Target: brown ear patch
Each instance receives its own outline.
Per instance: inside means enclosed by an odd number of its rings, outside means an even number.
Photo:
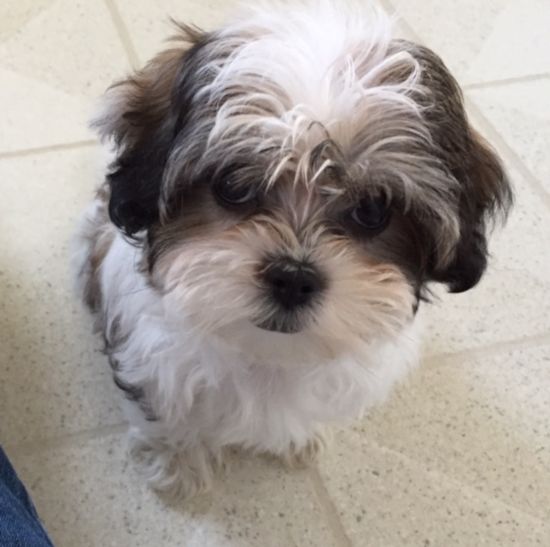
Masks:
[[[108,190],[104,185],[98,189],[97,198],[101,203],[94,218],[87,218],[90,225],[85,233],[87,242],[89,246],[89,260],[86,265],[85,270],[79,272],[79,277],[85,280],[84,288],[83,292],[84,302],[92,312],[97,312],[101,309],[102,299],[100,278],[102,265],[105,258],[113,242],[114,235],[108,222],[107,207],[109,196]]]
[[[204,39],[205,34],[198,29],[173,21],[178,33],[171,38],[172,47],[158,54],[141,69],[128,77],[113,84],[105,94],[102,111],[92,123],[92,128],[98,131],[102,138],[112,138],[116,144],[125,148],[133,146],[142,138],[160,125],[170,112],[176,79],[183,60],[190,49]]]
[[[118,155],[107,178],[111,193],[109,212],[111,220],[130,237],[147,228],[158,219],[163,177],[167,161],[178,132],[182,117],[188,114],[190,107],[186,102],[192,94],[190,74],[195,70],[197,62],[192,56],[205,40],[206,35],[193,28],[178,24],[179,33],[176,39],[179,43],[172,48],[160,54],[142,69],[130,77],[114,85],[107,93],[104,100],[104,111],[95,121],[94,126],[102,138],[111,139],[118,145]]]
[[[474,286],[482,276],[487,264],[487,248],[486,233],[489,222],[499,217],[504,219],[513,201],[513,192],[507,175],[497,154],[489,145],[469,124],[460,87],[440,58],[427,48],[399,39],[394,46],[409,52],[419,63],[421,70],[421,83],[426,91],[425,95],[418,94],[415,100],[425,108],[424,116],[433,138],[436,152],[449,174],[459,182],[458,211],[460,226],[460,239],[456,247],[454,257],[450,263],[442,267],[438,258],[437,245],[433,249],[431,279],[448,284],[451,292],[462,292]]]

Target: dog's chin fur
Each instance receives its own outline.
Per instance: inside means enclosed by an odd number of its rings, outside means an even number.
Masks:
[[[177,44],[132,77],[110,88],[94,126],[115,154],[105,183],[82,219],[72,261],[77,291],[95,316],[97,330],[103,335],[116,382],[126,395],[125,409],[130,425],[130,453],[153,488],[184,499],[210,487],[216,474],[224,467],[224,451],[233,446],[277,455],[288,465],[309,465],[324,445],[323,426],[360,418],[369,407],[385,400],[391,388],[417,362],[418,308],[429,282],[445,282],[454,293],[474,287],[486,268],[486,224],[511,205],[511,189],[497,156],[468,124],[458,86],[439,58],[425,48],[391,38],[390,23],[381,15],[320,0],[307,4],[253,7],[219,31],[208,34],[180,25]],[[307,298],[297,306],[277,298],[268,275],[275,266],[315,277]],[[357,222],[357,207],[379,207],[384,196],[384,219],[371,232]],[[229,203],[218,188],[229,180],[255,196],[239,206]]]

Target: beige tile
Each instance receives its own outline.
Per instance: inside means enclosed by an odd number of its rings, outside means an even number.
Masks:
[[[259,460],[236,459],[226,477],[220,479],[213,494],[203,496],[188,506],[167,507],[148,489],[125,459],[122,436],[112,435],[104,438],[39,452],[33,455],[12,454],[12,458],[24,481],[29,485],[39,512],[56,545],[85,547],[181,545],[188,547],[336,547],[308,483],[307,473],[289,473]]]
[[[550,6],[546,0],[525,0],[521,2],[510,0],[458,0],[451,2],[442,2],[438,0],[391,0],[399,12],[426,44],[435,50],[444,60],[463,84],[485,82],[501,79],[514,78],[550,71],[550,61],[546,53],[550,47],[550,35],[547,31],[550,21]]]
[[[363,432],[348,432],[337,437],[337,447],[324,458],[320,467],[327,489],[332,498],[353,547],[437,547],[441,546],[486,547],[547,545],[550,541],[550,528],[547,523],[483,495],[436,471],[430,471],[405,456],[379,446]],[[415,443],[422,443],[422,429],[416,431]]]
[[[522,160],[550,194],[550,164],[548,160],[548,154],[550,139],[550,77],[538,81],[518,83],[509,85],[469,91],[469,95],[500,135]]]
[[[355,429],[360,438],[394,451],[420,467],[442,475],[466,486],[472,491],[550,523],[550,408],[547,388],[550,383],[550,335],[548,345],[503,353],[494,357],[436,359],[421,366],[397,392],[386,406],[377,409]],[[449,503],[445,501],[445,509],[452,509]]]
[[[550,36],[548,29],[550,22],[550,4],[545,0],[524,0],[520,2],[513,0],[509,0],[505,8],[493,24],[491,31],[478,54],[472,61],[465,76],[467,83],[488,82],[505,78],[519,78],[534,74],[550,72],[550,60],[547,53],[550,49]]]
[[[70,142],[88,140],[94,138],[87,125],[93,110],[92,102],[82,97],[71,95],[56,89],[33,78],[9,71],[0,66],[0,104],[9,104],[10,108],[3,111],[0,115],[0,152],[7,152],[53,145]]]
[[[166,48],[165,40],[175,33],[169,21],[170,18],[200,27],[206,30],[212,30],[220,26],[229,13],[239,4],[239,0],[159,0],[155,2],[135,2],[131,0],[115,0],[122,18],[128,29],[130,37],[140,60],[144,63],[161,50]]]
[[[72,296],[69,267],[69,242],[74,230],[76,218],[90,198],[96,182],[93,175],[97,152],[94,147],[0,161],[0,189],[2,196],[0,204],[0,334],[0,438],[9,445],[118,422],[122,420],[118,410],[119,396],[112,384],[110,371],[105,358],[99,351],[101,344],[92,337],[90,323]]]
[[[14,34],[23,26],[39,14],[49,6],[55,3],[56,0],[20,0],[16,2],[4,2],[0,3],[0,43],[6,40]]]
[[[0,151],[11,151],[55,144],[90,138],[86,125],[99,96],[114,79],[122,76],[129,68],[129,64],[105,5],[93,0],[59,0],[46,5],[36,4],[36,13],[14,15],[18,29],[0,43],[0,73],[2,81],[0,101],[11,106],[4,112],[0,126]]]

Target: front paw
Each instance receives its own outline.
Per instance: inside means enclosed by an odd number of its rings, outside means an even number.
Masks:
[[[310,438],[304,446],[298,449],[294,444],[290,446],[288,450],[278,455],[283,464],[292,469],[301,469],[313,466],[316,462],[318,457],[326,448],[328,443],[328,439],[325,433],[318,432],[311,438]]]
[[[158,441],[150,441],[130,436],[129,453],[138,471],[147,481],[152,488],[169,501],[188,501],[197,495],[210,490],[217,475],[223,471],[225,464],[222,452],[215,453],[206,446],[201,444],[183,449],[168,445]]]

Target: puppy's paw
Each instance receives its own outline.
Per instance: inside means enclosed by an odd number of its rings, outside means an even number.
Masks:
[[[298,449],[293,445],[286,451],[278,456],[285,466],[294,469],[306,468],[314,465],[318,457],[326,448],[329,441],[325,433],[317,432],[304,446]]]
[[[213,453],[208,447],[201,445],[181,450],[157,441],[148,442],[131,436],[130,440],[129,453],[138,471],[147,481],[150,486],[168,501],[175,502],[189,501],[196,495],[210,490],[217,475],[224,471],[225,465],[223,453]]]

